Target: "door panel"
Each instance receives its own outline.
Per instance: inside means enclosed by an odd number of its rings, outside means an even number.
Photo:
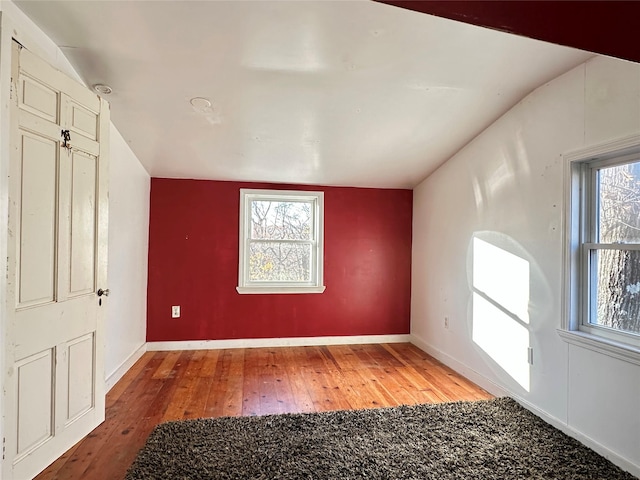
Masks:
[[[52,436],[53,414],[52,408],[53,402],[53,379],[52,372],[54,367],[52,350],[49,349],[31,356],[16,363],[18,375],[18,446],[17,453],[19,458],[23,457]]]
[[[100,153],[101,146],[99,142],[100,134],[99,130],[100,126],[99,104],[95,112],[90,105],[83,105],[76,99],[65,93],[61,94],[61,113],[62,121],[70,132],[72,137],[71,141],[72,151],[82,151],[91,155],[98,157]]]
[[[70,282],[69,295],[93,294],[96,290],[95,281],[95,269],[96,213],[97,159],[82,152],[72,152],[71,185],[71,225],[69,270]]]
[[[73,341],[67,344],[68,378],[66,424],[72,422],[91,409],[94,405],[93,389],[92,386],[94,382],[93,376],[95,371],[94,358],[94,334],[88,334]]]
[[[71,131],[78,133],[92,140],[98,140],[98,114],[90,110],[75,102],[71,102],[70,107],[70,111],[71,117],[69,123]]]
[[[9,216],[7,333],[3,351],[6,359],[4,412],[6,443],[1,478],[23,480],[34,476],[104,420],[104,319],[107,298],[99,300],[96,294],[97,287],[106,288],[107,220],[108,216],[107,173],[109,117],[108,105],[94,94],[15,44],[12,61],[12,79],[17,79],[16,102],[11,102],[10,212]],[[65,129],[70,132],[71,140],[65,145],[61,134]]]
[[[56,238],[56,184],[55,179],[57,167],[58,143],[45,137],[21,131],[19,141],[21,148],[19,152],[21,156],[20,219],[18,235],[20,239],[19,284],[19,307],[30,306],[51,302],[55,297],[54,289]]]
[[[48,87],[44,84],[26,76],[20,76],[21,90],[22,94],[19,99],[20,107],[40,117],[53,123],[58,123],[58,117],[59,107],[58,109],[59,94],[55,90]]]

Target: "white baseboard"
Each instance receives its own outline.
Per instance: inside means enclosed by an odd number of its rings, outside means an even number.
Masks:
[[[107,393],[142,356],[147,350],[147,345],[148,344],[144,343],[130,355],[114,372],[108,375],[105,381]]]
[[[625,458],[617,454],[601,444],[565,423],[555,417],[550,415],[517,395],[509,395],[525,408],[544,420],[567,435],[577,440],[589,448],[606,458],[619,467],[637,477],[640,478],[640,466],[634,464]]]
[[[356,344],[391,343],[399,343],[410,342],[411,335],[406,334],[404,335],[376,335],[352,336],[308,337],[248,339],[213,340],[172,341],[162,342],[147,342],[147,351],[154,351],[216,349],[249,348],[272,347],[303,346],[337,345]]]
[[[451,356],[434,347],[416,335],[412,334],[410,342],[422,350],[454,370],[495,396],[512,396],[511,392],[472,369]]]
[[[495,396],[509,396],[515,400],[524,407],[548,423],[569,436],[577,440],[624,470],[639,478],[640,478],[640,467],[577,430],[555,417],[540,409],[520,396],[499,385],[478,372],[431,345],[421,338],[413,334],[411,334],[411,343],[478,385]]]

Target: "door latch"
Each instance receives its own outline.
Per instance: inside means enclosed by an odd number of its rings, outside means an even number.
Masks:
[[[61,131],[62,141],[62,147],[70,150],[71,148],[70,141],[71,139],[69,130],[63,130]]]

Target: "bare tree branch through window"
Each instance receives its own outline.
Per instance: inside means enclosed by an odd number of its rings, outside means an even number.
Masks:
[[[597,172],[597,243],[620,245],[620,248],[594,249],[592,253],[591,264],[595,280],[596,299],[595,314],[590,320],[596,324],[628,332],[640,334],[640,250],[625,248],[625,245],[640,243],[640,161],[601,169]]]

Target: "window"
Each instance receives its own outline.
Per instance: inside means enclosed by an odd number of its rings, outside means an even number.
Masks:
[[[324,196],[323,192],[263,190],[240,189],[240,217],[239,268],[238,293],[322,293],[325,288],[323,284],[323,212]]]
[[[598,150],[576,155],[569,163],[569,204],[567,227],[567,306],[563,337],[571,341],[577,341],[597,350],[604,349],[606,353],[640,363],[640,138],[635,137],[604,146]]]

